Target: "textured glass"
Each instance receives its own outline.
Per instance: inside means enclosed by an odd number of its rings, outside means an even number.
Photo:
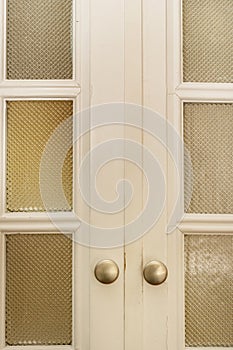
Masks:
[[[222,236],[192,235],[185,235],[185,322],[186,346],[195,347],[213,347],[217,346],[228,347],[233,346],[233,235],[220,235]]]
[[[64,235],[60,234],[13,234],[6,236],[6,341],[7,345],[66,345],[71,344],[72,338],[72,240]]]
[[[72,207],[72,182],[73,164],[72,147],[67,153],[62,170],[61,176],[58,169],[56,169],[56,164],[61,152],[64,143],[69,142],[72,146],[72,123],[66,123],[62,133],[57,138],[51,153],[51,161],[46,170],[47,195],[50,201],[45,203],[45,197],[41,198],[40,176],[41,174],[40,169],[41,159],[48,141],[58,126],[73,114],[73,102],[68,100],[64,101],[59,100],[49,101],[8,101],[7,104],[7,205],[7,211],[15,212],[20,211],[70,211]],[[62,184],[66,199],[65,203],[59,191],[58,180],[62,176]]]
[[[72,0],[7,0],[7,79],[72,79]]]
[[[226,82],[233,83],[233,46],[232,42],[233,32],[233,0],[183,0],[183,73],[185,82]]]
[[[187,149],[190,153],[192,164],[193,180],[192,188],[188,184],[190,181],[190,171],[185,161],[185,202],[186,204],[191,196],[190,204],[187,210],[190,213],[217,213],[228,214],[233,213],[233,187],[232,183],[233,175],[233,104],[197,103],[185,103],[184,108],[184,141]]]

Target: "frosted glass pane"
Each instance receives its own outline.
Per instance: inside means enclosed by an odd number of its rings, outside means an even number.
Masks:
[[[73,115],[73,102],[68,100],[64,101],[60,100],[48,101],[7,101],[7,201],[7,210],[12,212],[23,211],[70,211],[72,207],[73,159],[71,147],[65,158],[62,170],[62,175],[60,175],[58,170],[51,171],[50,167],[52,163],[48,164],[47,174],[46,172],[47,194],[49,197],[49,203],[45,202],[45,197],[41,198],[40,177],[40,168],[41,160],[46,144],[57,127],[69,117]],[[68,142],[72,145],[73,132],[71,123],[67,123],[62,134],[57,139],[53,149],[51,162],[55,165],[65,142]],[[62,176],[62,184],[67,203],[65,203],[57,185],[59,176]]]
[[[188,186],[190,179],[190,172],[188,168],[188,164],[185,163],[185,204],[191,196],[191,201],[187,211],[189,213],[206,213],[219,214],[217,213],[228,214],[233,213],[233,188],[232,184],[233,172],[233,139],[232,135],[233,129],[233,104],[197,103],[185,103],[184,108],[184,142],[191,156],[193,176],[193,187]]]
[[[6,236],[6,341],[7,345],[66,345],[71,344],[72,338],[72,240],[64,235],[60,234],[14,234]]]
[[[186,345],[192,347],[213,347],[217,346],[228,347],[233,346],[233,237],[224,235],[219,236],[195,235],[185,235],[185,323]]]
[[[72,79],[72,0],[7,0],[7,79]]]
[[[206,0],[202,1],[192,0],[183,0],[183,70],[185,82],[226,82],[233,83],[233,62],[232,64],[233,50],[232,40],[233,32],[233,0]]]

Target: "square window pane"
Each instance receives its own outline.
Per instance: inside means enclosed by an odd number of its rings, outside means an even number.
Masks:
[[[72,79],[72,0],[7,0],[7,79]]]
[[[187,206],[186,212],[191,213],[228,214],[233,214],[233,188],[232,184],[233,172],[233,104],[197,103],[184,103],[184,139],[185,145],[190,154],[192,165],[192,174],[193,172],[192,186],[189,186],[191,172],[188,166],[185,160],[185,203]]]
[[[185,235],[185,330],[186,346],[193,347],[228,347],[233,346],[233,277],[233,237],[230,235]]]
[[[232,64],[233,50],[232,40],[233,32],[233,4],[232,0],[183,0],[183,73],[185,82],[206,82],[229,83],[233,83],[233,62]]]
[[[7,211],[16,212],[20,211],[24,212],[33,211],[70,211],[72,207],[73,160],[72,142],[73,136],[73,131],[72,118],[68,118],[73,115],[73,101],[67,100],[44,100],[42,101],[8,101],[7,106]],[[48,148],[48,141],[52,142],[50,148]],[[46,159],[42,168],[42,159]],[[69,149],[65,150],[68,144]]]
[[[72,240],[64,235],[60,234],[12,234],[6,236],[6,341],[7,345],[66,345],[71,344],[72,340]]]

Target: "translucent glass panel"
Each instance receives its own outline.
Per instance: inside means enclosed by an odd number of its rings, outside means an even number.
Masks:
[[[233,346],[233,237],[224,235],[218,236],[196,235],[187,235],[185,238],[185,319],[186,345],[195,347],[218,346],[226,347]]]
[[[192,213],[222,213],[224,214],[233,213],[233,187],[232,183],[233,175],[233,104],[197,103],[184,103],[184,141],[187,149],[190,153],[192,163],[193,179],[192,189],[188,185],[190,178],[190,170],[185,162],[185,203],[191,198],[187,212]]]
[[[206,0],[202,1],[192,0],[183,0],[183,73],[185,82],[233,82],[233,62],[232,64],[233,50],[232,40],[233,32],[233,4],[232,0]]]
[[[7,0],[7,79],[72,79],[72,0]]]
[[[6,236],[6,341],[7,345],[66,345],[71,344],[72,340],[72,240],[64,235],[60,234],[13,234]]]
[[[72,209],[73,156],[71,147],[66,156],[64,162],[61,175],[56,167],[59,157],[61,157],[62,150],[65,143],[72,145],[73,130],[72,129],[72,122],[65,124],[66,119],[73,115],[73,101],[67,100],[45,100],[41,101],[7,101],[7,196],[6,201],[8,211],[46,211],[68,211]],[[56,138],[51,153],[51,161],[43,169],[46,176],[47,194],[49,198],[49,203],[45,203],[45,198],[41,196],[41,189],[40,184],[41,176],[40,167],[46,144],[59,125],[64,122],[64,126],[62,132]],[[62,184],[66,199],[65,204],[63,199],[64,197],[60,195],[58,183],[59,176],[62,177]]]

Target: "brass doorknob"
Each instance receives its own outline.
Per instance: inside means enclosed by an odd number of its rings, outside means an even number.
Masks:
[[[168,273],[167,267],[161,262],[159,261],[152,261],[148,263],[147,263],[145,267],[143,272],[145,280],[150,284],[153,285],[159,285],[163,283],[167,279]]]
[[[114,282],[118,278],[119,274],[119,270],[118,266],[114,261],[110,260],[102,260],[97,263],[94,271],[96,279],[100,282],[104,284],[110,284]]]

